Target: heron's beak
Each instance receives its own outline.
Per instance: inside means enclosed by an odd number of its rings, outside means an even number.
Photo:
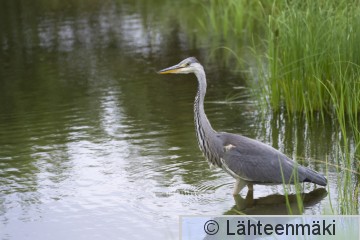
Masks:
[[[178,65],[171,66],[173,67],[166,68],[157,72],[159,74],[166,74],[175,73],[179,73],[181,68],[183,68],[177,64]]]

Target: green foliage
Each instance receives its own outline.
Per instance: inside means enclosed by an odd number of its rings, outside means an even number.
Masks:
[[[246,61],[238,61],[238,57],[234,58],[234,52],[244,57],[241,46],[246,45],[251,46],[253,59],[246,58],[247,66],[250,70],[249,83],[254,86],[256,95],[262,101],[261,108],[266,109],[270,108],[276,112],[286,111],[287,116],[304,115],[307,120],[311,121],[319,116],[336,119],[340,134],[339,139],[337,168],[339,172],[338,187],[340,202],[339,209],[331,209],[335,212],[346,214],[353,214],[357,212],[358,206],[354,204],[359,195],[359,188],[353,184],[354,180],[358,175],[360,167],[358,161],[353,159],[359,158],[360,132],[359,126],[360,94],[360,1],[331,0],[327,1],[298,0],[292,1],[281,0],[273,1],[264,0],[252,1],[243,0],[235,1],[224,1],[210,0],[204,7],[207,13],[207,22],[202,23],[203,28],[210,28],[213,34],[219,38],[223,49],[231,49],[228,56],[242,64]]]
[[[360,97],[360,45],[360,6],[357,1],[349,2],[344,0],[320,1],[270,1],[264,0],[260,1],[236,0],[225,1],[211,0],[203,4],[206,15],[198,19],[200,25],[209,32],[219,48],[225,49],[234,58],[234,52],[240,54],[241,45],[255,45],[258,41],[253,39],[263,39],[263,48],[259,51],[254,51],[258,66],[258,71],[255,77],[262,82],[262,93],[268,95],[265,98],[275,111],[284,108],[291,114],[298,113],[303,113],[312,118],[314,112],[327,113],[334,113],[339,110],[343,110],[344,114],[357,113],[360,107],[359,103]],[[264,56],[263,49],[266,48]]]
[[[278,110],[284,106],[289,116],[300,113],[305,114],[307,119],[312,119],[314,113],[318,112],[323,116],[327,114],[333,115],[337,119],[342,138],[339,145],[338,161],[339,181],[338,188],[340,201],[338,212],[344,214],[355,214],[358,207],[352,203],[357,202],[353,198],[358,195],[358,188],[352,184],[353,172],[358,170],[357,161],[352,161],[356,156],[352,155],[350,150],[351,140],[349,136],[353,136],[355,149],[353,152],[359,152],[358,148],[360,139],[358,118],[360,107],[360,50],[359,46],[360,34],[360,8],[358,4],[341,1],[294,1],[290,4],[284,4],[282,10],[270,16],[268,21],[267,32],[269,77],[263,79],[264,87],[268,96],[269,103],[273,109]]]
[[[268,34],[267,38],[268,44],[268,59],[270,75],[268,79],[270,100],[271,106],[276,109],[283,103],[290,113],[301,112],[311,115],[314,111],[333,111],[340,108],[347,113],[358,111],[360,91],[359,78],[360,50],[358,44],[360,37],[360,22],[359,7],[350,5],[343,1],[294,1],[289,5],[285,3],[281,11],[270,16],[267,28]],[[331,94],[335,94],[338,98],[334,98]],[[327,89],[331,89],[330,93]]]

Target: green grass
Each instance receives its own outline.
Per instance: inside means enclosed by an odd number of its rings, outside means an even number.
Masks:
[[[320,114],[323,119],[325,115],[332,115],[337,121],[340,133],[337,162],[339,171],[338,187],[339,207],[336,212],[344,214],[353,214],[358,212],[358,207],[355,203],[354,196],[358,196],[358,187],[353,182],[354,172],[358,172],[359,164],[355,159],[359,144],[360,137],[358,120],[360,107],[360,49],[359,45],[360,39],[360,7],[356,2],[338,1],[292,1],[290,6],[286,3],[280,4],[281,11],[278,7],[270,17],[266,27],[268,32],[266,43],[268,47],[267,56],[268,71],[267,76],[263,76],[263,91],[267,96],[266,100],[273,110],[278,111],[285,108],[288,116],[304,114],[309,121],[313,120],[315,114]]]
[[[358,45],[360,38],[360,7],[350,5],[345,1],[292,1],[290,5],[285,4],[281,12],[270,15],[267,27],[268,60],[270,76],[267,80],[271,106],[275,109],[279,109],[283,103],[289,113],[301,112],[307,114],[311,117],[314,112],[319,111],[323,113],[332,111],[336,108],[343,108],[346,113],[352,113],[360,109],[359,98],[360,88],[359,79],[360,49]],[[340,99],[333,99],[328,89],[338,96],[347,96]]]
[[[222,62],[229,66],[242,65],[246,64],[246,60],[241,60],[238,56],[242,56],[244,51],[244,47],[249,46],[255,33],[262,35],[263,20],[267,17],[268,7],[272,1],[270,0],[257,1],[241,0],[230,0],[226,1],[218,0],[211,0],[207,1],[202,1],[202,10],[201,16],[197,18],[200,28],[204,30],[199,36],[206,45],[210,46],[213,50],[210,57],[214,60]]]
[[[297,0],[289,2],[284,0],[272,1],[265,0],[259,1],[235,0],[225,1],[211,0],[203,4],[205,14],[197,20],[202,28],[207,30],[217,50],[222,49],[231,59],[241,63],[247,62],[247,58],[241,62],[238,57],[244,44],[253,45],[255,57],[258,65],[255,78],[261,79],[263,89],[262,93],[267,95],[266,100],[273,110],[280,110],[284,108],[290,115],[301,113],[312,119],[314,113],[333,113],[340,110],[347,114],[357,114],[360,108],[360,35],[360,5],[357,1],[333,0],[325,1]],[[262,39],[262,46],[257,42]]]
[[[360,169],[359,161],[360,157],[360,127],[359,123],[360,97],[360,1],[332,0],[300,0],[288,1],[284,0],[270,1],[266,0],[250,1],[243,0],[223,1],[212,0],[203,5],[206,17],[199,21],[201,26],[210,32],[216,49],[224,49],[228,58],[240,64],[242,68],[252,66],[248,75],[249,83],[254,89],[255,96],[262,102],[260,106],[264,110],[270,109],[274,112],[284,112],[290,119],[294,116],[303,116],[308,123],[318,119],[330,118],[335,120],[339,135],[335,153],[338,173],[338,206],[333,208],[333,213],[356,214],[359,210],[358,202],[359,196],[358,180]],[[253,59],[239,60],[239,56],[243,56],[243,45],[249,46],[253,54]]]

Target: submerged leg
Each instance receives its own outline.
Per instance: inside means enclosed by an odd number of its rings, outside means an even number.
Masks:
[[[253,196],[253,190],[252,185],[253,184],[248,184],[248,187],[249,189],[246,196],[245,201],[247,208],[250,208],[254,206],[255,202]],[[251,189],[249,186],[251,185]]]
[[[241,179],[236,179],[236,181],[234,187],[233,195],[235,195],[239,194],[242,189],[247,185],[246,181],[245,181]]]

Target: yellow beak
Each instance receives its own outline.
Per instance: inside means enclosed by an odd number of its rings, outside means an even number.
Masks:
[[[165,74],[178,73],[181,68],[179,65],[174,65],[174,66],[167,68],[166,68],[162,70],[158,71],[158,74]]]

